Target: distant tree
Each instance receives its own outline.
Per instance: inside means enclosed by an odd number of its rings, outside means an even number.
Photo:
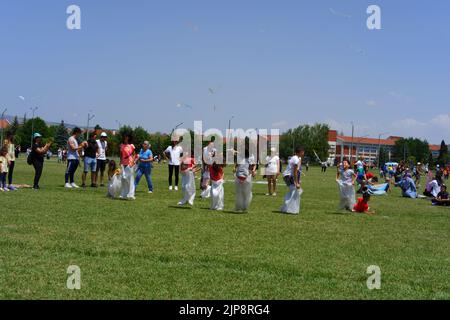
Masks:
[[[449,159],[448,146],[446,145],[444,140],[442,140],[440,148],[439,155],[436,162],[442,166],[449,164]]]
[[[327,124],[316,124],[312,126],[308,125],[302,125],[294,129],[290,129],[280,136],[280,156],[285,159],[292,155],[296,147],[301,146],[305,147],[305,157],[310,158],[312,162],[317,160],[314,153],[315,151],[322,161],[327,161],[329,153],[328,135],[329,127]]]
[[[96,124],[94,128],[95,131],[104,129],[98,124]]]
[[[133,143],[138,151],[142,145],[144,141],[149,140],[150,136],[148,132],[143,128],[139,126],[133,130]]]
[[[428,163],[429,167],[433,167],[435,163],[433,156],[433,155],[430,151],[428,158]]]
[[[65,125],[64,121],[62,120],[60,124],[60,125],[57,126],[55,131],[54,138],[55,144],[53,145],[57,148],[65,148],[67,144],[67,141],[70,135],[69,134],[68,128]]]
[[[26,149],[26,148],[30,147],[32,134],[33,120],[31,119],[25,122],[19,129],[16,135],[19,136],[20,142],[22,149]],[[34,133],[39,133],[46,139],[51,137],[49,134],[49,129],[45,121],[38,117],[34,118]]]
[[[424,162],[428,160],[429,154],[429,143],[425,140],[421,140],[417,138],[403,138],[395,141],[394,152],[394,157],[397,161],[404,160],[408,160],[408,158],[413,157],[415,158],[415,161]]]
[[[388,150],[384,147],[380,147],[379,162],[378,166],[382,165],[389,161],[389,154]]]
[[[14,135],[16,134],[19,129],[20,125],[20,123],[17,116],[15,116],[12,123],[11,124],[8,130],[8,131]]]

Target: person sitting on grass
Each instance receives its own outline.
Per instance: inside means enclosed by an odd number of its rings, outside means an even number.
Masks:
[[[435,176],[426,184],[425,191],[424,190],[423,194],[428,197],[436,198],[441,188]]]
[[[437,197],[432,199],[432,205],[441,206],[449,206],[450,204],[449,194],[448,194],[446,185],[444,183],[441,187],[440,191],[437,196]]]
[[[404,177],[400,182],[395,185],[399,186],[402,190],[402,195],[403,197],[416,199],[418,197],[417,193],[417,189],[413,179],[410,173],[406,173]]]
[[[368,203],[370,200],[370,195],[369,191],[367,187],[364,187],[362,191],[362,197],[358,198],[357,202],[353,207],[352,212],[363,213],[369,214],[370,215],[375,214],[374,210],[373,212],[369,211],[370,209]]]

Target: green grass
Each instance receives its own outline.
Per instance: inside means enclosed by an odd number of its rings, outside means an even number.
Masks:
[[[285,215],[278,213],[285,187],[280,185],[278,198],[265,197],[266,185],[254,184],[254,198],[249,214],[236,214],[230,211],[234,206],[234,185],[225,183],[226,212],[208,211],[209,201],[197,199],[193,209],[175,208],[182,192],[168,192],[166,185],[167,168],[161,164],[154,169],[155,194],[147,195],[143,180],[136,193],[137,201],[129,202],[105,198],[106,189],[64,190],[63,185],[64,165],[46,161],[40,191],[26,190],[0,194],[0,298],[5,299],[302,299],[450,299],[450,208],[431,207],[429,201],[402,199],[397,189],[386,197],[372,198],[371,207],[377,211],[375,216],[348,213],[337,210],[338,196],[333,169],[323,175],[313,167],[303,179],[303,192],[300,216]],[[381,290],[368,290],[366,284],[368,265],[379,265],[382,272]],[[82,290],[68,290],[66,269],[70,264],[81,267]],[[31,183],[34,170],[21,159],[16,168],[16,183]],[[232,178],[228,170],[226,178]]]

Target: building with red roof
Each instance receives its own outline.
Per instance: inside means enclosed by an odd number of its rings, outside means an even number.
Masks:
[[[388,152],[388,157],[390,161],[393,154],[396,141],[402,139],[402,137],[396,136],[390,136],[384,139],[380,138],[361,137],[354,137],[342,135],[339,135],[336,130],[330,130],[328,136],[330,149],[329,150],[329,163],[334,163],[342,161],[345,156],[352,161],[356,161],[359,157],[363,157],[367,162],[373,164],[377,162],[379,150],[382,148]],[[439,153],[440,147],[439,145],[429,145],[433,157],[437,157]]]

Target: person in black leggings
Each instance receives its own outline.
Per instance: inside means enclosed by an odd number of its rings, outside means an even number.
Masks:
[[[34,178],[33,189],[37,190],[40,189],[39,182],[42,174],[45,154],[47,153],[53,141],[50,141],[42,147],[42,136],[38,133],[33,134],[33,141],[32,150],[30,156],[32,160],[32,164],[35,170],[35,174]]]
[[[167,148],[164,153],[164,157],[169,161],[169,175],[168,179],[169,185],[169,190],[173,190],[178,191],[179,176],[180,164],[180,159],[183,155],[183,148],[179,145],[179,141],[172,141],[172,145]],[[175,172],[175,185],[172,184],[173,180],[173,175]]]

